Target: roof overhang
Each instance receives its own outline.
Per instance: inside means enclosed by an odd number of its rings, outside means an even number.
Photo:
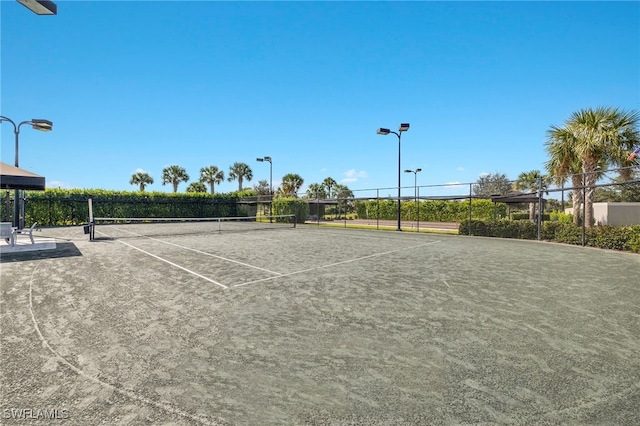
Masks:
[[[498,202],[510,204],[525,203],[538,203],[540,200],[536,193],[507,193],[509,194],[497,195],[492,195],[490,199],[494,202]],[[545,202],[544,198],[542,201]]]
[[[45,181],[45,177],[36,174],[5,163],[0,162],[0,188],[6,190],[10,189],[25,190],[46,190]]]

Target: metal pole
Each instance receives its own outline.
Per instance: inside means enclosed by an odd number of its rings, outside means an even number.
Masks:
[[[14,192],[14,226],[21,229],[20,222],[20,193],[17,188]],[[19,137],[20,125],[16,126],[14,123],[15,145],[15,167],[19,167]]]
[[[472,214],[472,183],[470,183],[469,186],[469,220],[468,235],[470,235],[472,234],[471,230]]]
[[[379,230],[379,215],[380,217],[379,208],[379,189],[376,189],[376,229]]]
[[[397,231],[401,231],[401,136],[402,132],[397,133],[399,143],[398,144],[399,149],[398,150],[398,196],[397,217]]]
[[[416,195],[417,213],[417,230],[419,234],[419,221],[420,223],[419,215],[419,186],[418,188],[416,184]]]
[[[542,185],[542,178],[540,175],[539,180],[538,207],[537,230],[537,240],[541,240],[542,221],[543,207],[542,202],[543,204],[542,195],[543,188]]]
[[[417,171],[414,171],[414,203],[416,203],[416,208],[417,206]]]
[[[270,165],[270,206],[269,210],[270,216],[274,215],[273,214],[272,211],[273,197],[272,178],[272,160],[269,161]],[[271,222],[273,218],[271,217],[270,218],[270,222]]]
[[[586,228],[585,230],[586,224],[585,218],[586,216],[586,176],[583,172],[582,181],[582,208],[583,212],[582,221],[582,246],[586,246]]]
[[[270,223],[274,222],[273,221],[273,198],[272,177],[272,161],[270,157],[269,156],[270,172],[270,196],[269,209]]]

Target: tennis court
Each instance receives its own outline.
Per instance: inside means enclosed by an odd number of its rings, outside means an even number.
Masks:
[[[328,228],[306,225],[252,231],[156,233],[144,236],[132,225],[96,227],[96,240],[90,242],[80,228],[45,228],[41,235],[58,239],[59,252],[2,258],[2,339],[1,368],[3,424],[25,424],[16,410],[29,410],[34,424],[51,422],[35,415],[54,409],[64,425],[111,424],[356,425],[521,424],[637,424],[640,413],[640,255],[538,242],[403,232]]]

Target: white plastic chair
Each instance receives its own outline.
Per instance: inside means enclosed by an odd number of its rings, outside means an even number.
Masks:
[[[28,235],[30,238],[32,244],[36,244],[35,243],[33,236],[33,232],[37,226],[37,222],[34,222],[30,228],[26,228],[19,230],[16,231],[16,238],[18,234],[21,235]]]
[[[12,224],[9,222],[2,222],[0,225],[0,232],[1,238],[5,239],[6,242],[12,247],[13,247],[15,242],[15,238],[14,229],[12,228]]]

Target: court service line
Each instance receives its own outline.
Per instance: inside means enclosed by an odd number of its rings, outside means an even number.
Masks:
[[[80,376],[92,382],[105,387],[130,399],[150,405],[176,415],[189,419],[198,423],[216,426],[220,423],[195,415],[189,413],[173,406],[166,402],[153,400],[137,394],[133,390],[129,390],[109,383],[99,378],[89,374],[69,361],[61,355],[52,347],[44,336],[35,317],[33,301],[33,288],[34,276],[37,270],[44,260],[42,260],[32,269],[29,285],[29,309],[32,321],[43,346],[47,348],[60,363],[66,366]]]
[[[377,253],[357,258],[347,260],[319,266],[302,270],[296,271],[278,276],[265,278],[251,281],[231,286],[232,288],[239,287],[275,279],[300,274],[344,264],[356,262],[366,259],[377,257],[401,251],[409,250],[433,244],[439,243],[442,241],[434,241],[414,246]]]
[[[201,254],[212,257],[232,263],[238,264],[244,266],[277,275],[282,275],[281,273],[273,271],[263,268],[242,262],[227,258],[217,255],[177,244],[136,233],[122,229],[116,228],[120,230],[137,236],[142,237],[165,244],[170,245],[195,252]]]
[[[196,276],[219,286],[225,289],[228,289],[228,287],[214,280],[197,273],[175,263],[156,255],[134,246],[130,244],[120,240],[116,240],[116,241],[157,259],[163,262],[167,263],[188,273]],[[106,235],[101,233],[102,235]]]
[[[152,240],[177,247],[192,251],[197,253],[212,257],[232,263],[266,272],[280,276],[282,273],[277,272],[273,271],[260,267],[249,264],[231,259],[226,258],[221,256],[195,249],[177,244],[161,240],[150,237],[145,237]]]

